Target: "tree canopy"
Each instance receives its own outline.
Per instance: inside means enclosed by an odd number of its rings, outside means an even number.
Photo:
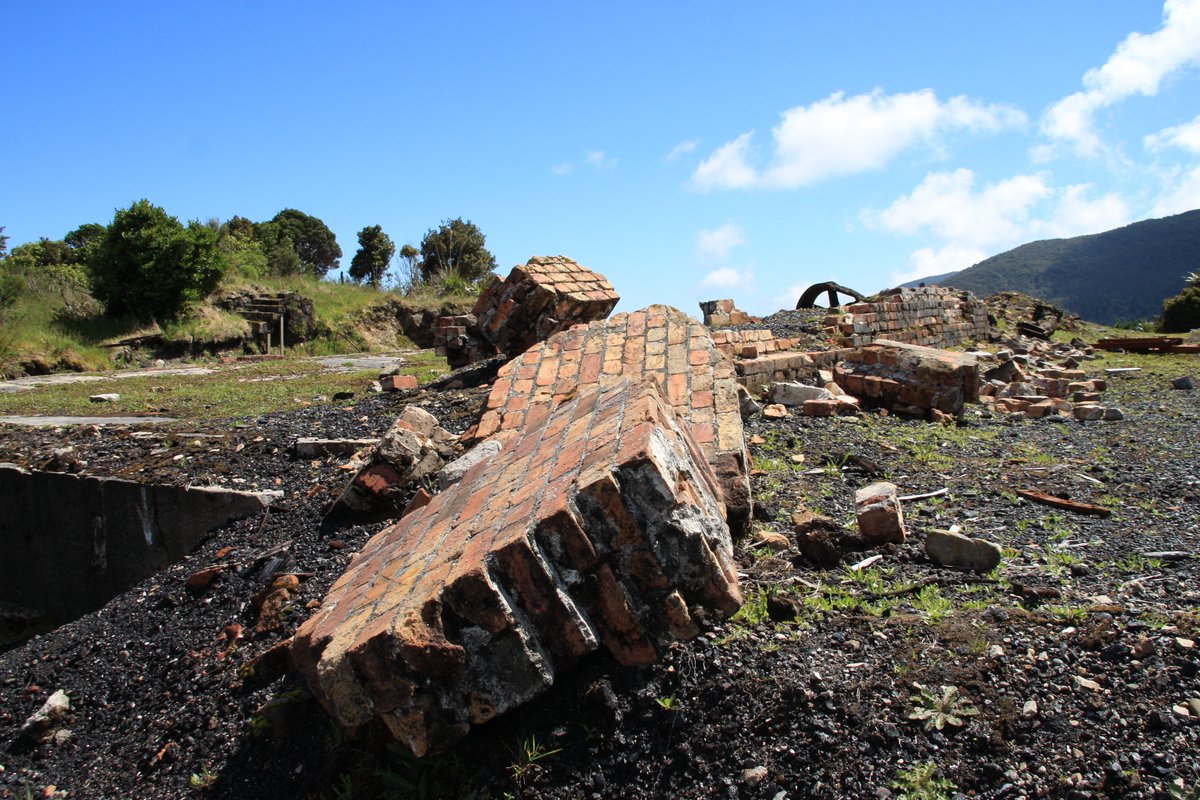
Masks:
[[[478,282],[497,268],[496,258],[485,247],[486,238],[479,228],[469,221],[457,218],[444,221],[438,228],[429,230],[421,241],[420,248],[421,261],[420,266],[422,278],[427,282],[440,274],[456,271],[461,277],[473,283]]]
[[[342,252],[332,231],[318,218],[294,209],[284,209],[268,222],[255,225],[256,237],[262,245],[273,272],[284,274],[300,272],[322,277],[330,270],[338,267]]]
[[[224,262],[217,248],[217,232],[194,220],[185,227],[176,217],[168,215],[165,210],[142,198],[126,209],[118,210],[103,236],[91,251],[87,263],[93,293],[111,313],[131,313],[142,317],[171,318],[177,316],[189,302],[201,299],[214,289],[222,277]]]
[[[378,289],[396,251],[396,247],[390,238],[379,225],[364,227],[358,234],[359,248],[352,260],[349,271],[350,277],[357,282],[365,281]]]

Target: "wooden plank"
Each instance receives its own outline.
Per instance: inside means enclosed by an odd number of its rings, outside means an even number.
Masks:
[[[1111,515],[1111,510],[1102,506],[1062,498],[1043,492],[1035,490],[1017,489],[1016,493],[1021,497],[1031,501],[1076,513],[1097,516],[1106,518]]]
[[[1166,349],[1183,344],[1184,340],[1179,338],[1165,337],[1129,337],[1127,338],[1111,338],[1101,339],[1096,342],[1095,347],[1104,350],[1122,350],[1143,352]]]

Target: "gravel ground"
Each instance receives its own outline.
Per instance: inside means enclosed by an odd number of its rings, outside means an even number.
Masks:
[[[336,731],[298,682],[266,654],[292,631],[378,524],[321,531],[321,512],[347,477],[340,458],[294,461],[286,450],[296,436],[378,436],[405,400],[419,402],[455,431],[465,428],[483,396],[480,389],[448,390],[415,398],[388,396],[205,427],[0,431],[0,460],[144,479],[283,489],[286,499],[265,518],[233,524],[213,534],[191,557],[115,599],[105,608],[0,654],[0,797],[169,798],[209,796],[236,798],[508,797],[549,798],[1196,797],[1200,789],[1200,459],[1197,453],[1200,394],[1170,389],[1169,378],[1198,372],[1195,356],[1138,358],[1142,371],[1111,380],[1106,399],[1126,412],[1120,422],[1001,421],[968,414],[964,427],[945,427],[889,416],[749,420],[757,528],[792,536],[791,514],[806,507],[843,524],[853,522],[853,490],[885,475],[906,495],[948,489],[941,496],[905,502],[909,541],[847,556],[839,568],[819,570],[795,550],[738,549],[748,607],[738,618],[710,626],[698,640],[673,645],[655,667],[629,670],[596,656],[537,702],[477,730],[452,754],[417,762],[369,735],[349,742]],[[1001,569],[979,576],[937,566],[923,555],[925,530],[955,525],[1006,548]],[[276,615],[279,629],[257,632],[265,566],[287,542],[285,570],[304,576],[289,607]],[[72,700],[61,741],[36,745],[18,737],[22,722],[60,688]],[[1042,489],[1112,509],[1106,520],[1030,504],[1015,495],[1018,488]],[[215,562],[236,564],[204,590],[187,589],[187,577]],[[848,567],[876,554],[882,558],[856,572]],[[1088,362],[1091,371],[1119,361]]]

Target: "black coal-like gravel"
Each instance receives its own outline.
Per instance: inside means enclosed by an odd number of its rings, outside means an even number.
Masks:
[[[290,633],[378,524],[320,532],[322,508],[346,478],[339,459],[293,461],[286,448],[299,435],[378,436],[397,413],[396,398],[379,397],[231,424],[176,427],[147,440],[125,431],[2,431],[0,458],[37,465],[53,459],[84,462],[86,471],[183,482],[208,476],[283,489],[286,499],[264,520],[248,520],[217,532],[188,558],[91,614],[0,655],[0,797],[57,795],[83,798],[276,797],[780,798],[949,797],[1192,797],[1200,786],[1200,717],[1179,711],[1200,694],[1200,456],[1200,394],[1169,389],[1169,378],[1198,371],[1195,356],[1140,360],[1144,371],[1110,381],[1106,399],[1127,414],[1120,422],[1001,421],[968,414],[965,428],[944,428],[894,417],[753,419],[748,423],[760,528],[791,534],[790,514],[805,506],[846,524],[853,521],[853,489],[873,480],[868,461],[909,495],[948,488],[947,495],[905,503],[910,541],[845,557],[845,565],[881,554],[869,571],[818,570],[793,548],[777,555],[739,547],[744,589],[756,608],[768,594],[776,621],[762,615],[713,624],[695,641],[670,645],[658,666],[630,671],[595,656],[541,700],[477,730],[452,754],[415,763],[371,736],[350,742],[337,732],[291,674],[241,675],[241,668]],[[955,525],[1007,548],[1000,572],[978,577],[934,565],[923,554],[924,530]],[[289,568],[306,576],[280,631],[258,635],[252,597],[263,585],[255,556],[291,540]],[[17,739],[19,725],[58,688],[71,696],[67,742],[34,746]],[[924,688],[940,696],[942,686],[958,687],[963,725],[928,731],[910,716]],[[468,425],[482,393],[452,390],[419,401],[457,431]],[[1016,499],[1016,488],[1037,488],[1112,508],[1108,519],[1070,514]],[[185,589],[187,576],[217,561],[237,563],[204,591]],[[919,795],[917,775],[924,769],[956,787]],[[229,648],[228,625],[240,624],[243,637]],[[1118,360],[1085,363],[1094,372]]]

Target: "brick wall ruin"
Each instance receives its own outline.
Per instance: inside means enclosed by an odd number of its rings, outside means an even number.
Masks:
[[[969,292],[938,286],[893,289],[879,295],[876,301],[851,304],[826,316],[823,322],[826,328],[844,347],[861,346],[879,338],[933,347],[949,347],[973,340],[986,340],[989,330],[987,306]]]
[[[750,510],[747,462],[732,363],[714,344],[706,328],[675,309],[656,306],[559,332],[500,369],[479,424],[464,438],[499,444],[499,453],[469,468],[458,482],[371,539],[331,589],[320,609],[296,632],[292,660],[324,707],[347,729],[379,722],[417,754],[444,748],[475,726],[528,700],[550,686],[559,672],[601,646],[626,665],[655,661],[659,640],[695,636],[694,609],[703,608],[727,616],[740,605],[729,523],[744,524]]]

